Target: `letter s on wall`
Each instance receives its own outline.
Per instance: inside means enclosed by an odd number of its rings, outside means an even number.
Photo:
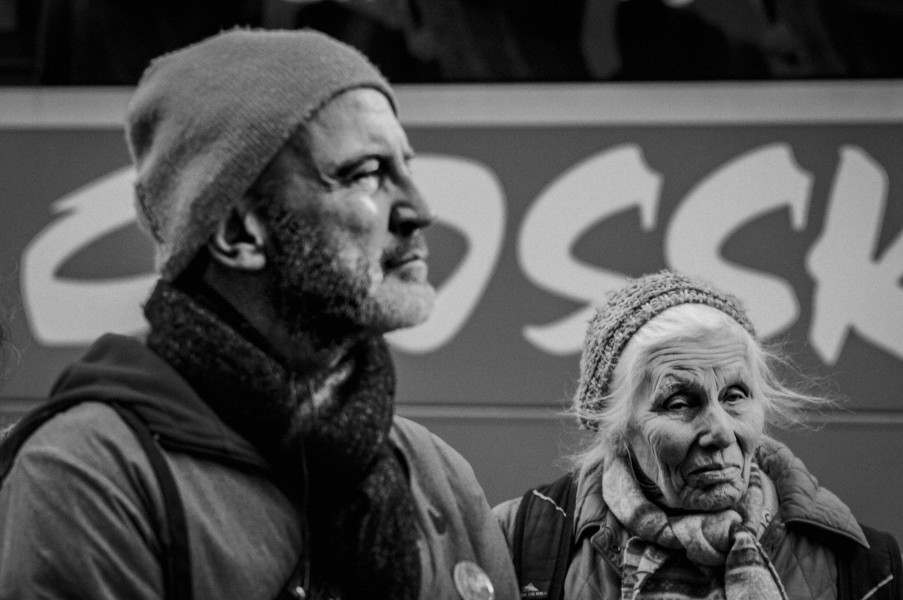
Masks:
[[[411,354],[427,354],[447,344],[462,328],[476,307],[491,278],[497,264],[505,233],[506,206],[503,188],[496,176],[489,168],[472,160],[444,155],[421,155],[412,160],[412,168],[417,185],[437,214],[437,221],[462,234],[467,241],[467,254],[438,290],[433,315],[424,323],[415,327],[390,333],[386,337],[394,347]]]

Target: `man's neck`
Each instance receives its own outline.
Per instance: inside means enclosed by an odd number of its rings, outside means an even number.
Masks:
[[[264,335],[280,355],[280,359],[289,371],[296,373],[310,373],[324,379],[331,373],[340,369],[341,365],[347,362],[351,350],[360,340],[361,336],[353,337],[349,336],[337,338],[334,334],[323,334],[314,330],[310,330],[289,332],[286,327],[274,327]]]
[[[365,336],[365,332],[340,331],[341,327],[329,327],[322,319],[312,318],[310,327],[304,329],[284,323],[276,314],[275,310],[267,298],[267,291],[261,280],[252,279],[238,284],[233,280],[223,281],[209,270],[202,279],[190,283],[189,293],[207,303],[231,326],[270,355],[292,373],[313,375],[315,379],[323,380],[343,362],[352,348]]]

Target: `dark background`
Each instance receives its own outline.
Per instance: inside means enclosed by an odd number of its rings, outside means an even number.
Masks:
[[[234,26],[319,29],[362,49],[394,83],[763,80],[778,79],[899,78],[903,72],[903,5],[895,0],[484,0],[0,0],[0,85],[133,85],[151,58]]]

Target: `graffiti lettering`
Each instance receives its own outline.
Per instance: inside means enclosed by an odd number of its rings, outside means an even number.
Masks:
[[[729,238],[744,225],[757,217],[785,207],[789,208],[793,227],[800,231],[806,224],[813,177],[797,165],[787,144],[771,144],[735,158],[698,184],[678,207],[668,226],[665,239],[665,255],[672,268],[689,273],[703,274],[712,281],[721,282],[743,300],[760,336],[768,337],[793,324],[799,316],[799,304],[792,286],[787,282],[772,275],[754,271],[749,268],[724,261],[719,250]]]
[[[505,207],[503,190],[494,173],[476,162],[453,157],[424,156],[415,158],[412,165],[422,192],[430,201],[441,222],[463,235],[468,242],[468,252],[464,259],[449,276],[438,293],[433,313],[428,321],[417,327],[392,333],[389,337],[390,342],[398,348],[410,353],[428,353],[448,343],[464,325],[479,301],[495,269],[504,235]]]
[[[824,229],[807,257],[808,270],[817,283],[813,305],[813,318],[810,341],[826,364],[835,364],[849,331],[854,329],[871,342],[903,359],[903,329],[900,325],[900,317],[903,313],[903,291],[900,286],[903,269],[903,235],[898,236],[884,251],[879,260],[873,260],[887,202],[887,176],[883,169],[859,147],[846,146],[841,149],[841,161],[835,177]]]
[[[714,170],[680,200],[667,223],[658,223],[663,176],[649,168],[637,144],[618,145],[588,157],[558,176],[528,205],[517,233],[516,260],[522,275],[537,288],[584,304],[582,308],[544,324],[526,323],[521,333],[527,342],[547,354],[562,355],[578,352],[594,301],[623,282],[624,274],[579,261],[572,253],[573,246],[589,229],[628,209],[638,209],[644,231],[662,227],[666,266],[702,275],[744,297],[755,325],[764,338],[781,332],[799,320],[800,304],[792,285],[781,278],[726,261],[722,251],[725,243],[748,223],[774,211],[787,210],[794,230],[808,228],[813,176],[798,165],[788,144],[776,143],[755,148]],[[903,289],[903,234],[878,255],[877,240],[885,214],[888,184],[885,170],[860,147],[844,146],[841,151],[821,232],[806,258],[806,268],[816,284],[809,341],[826,364],[836,363],[850,330],[903,360]],[[138,309],[153,282],[153,275],[87,282],[58,279],[58,268],[75,252],[135,218],[131,204],[122,200],[131,194],[132,172],[122,169],[56,202],[51,210],[59,216],[26,247],[22,262],[22,285],[28,319],[36,341],[47,346],[87,344],[104,331],[137,332],[145,326]],[[411,354],[429,354],[450,343],[471,318],[495,272],[506,235],[506,205],[503,187],[491,169],[474,161],[451,156],[427,155],[413,161],[419,184],[436,207],[439,222],[459,233],[467,243],[467,253],[438,290],[435,314],[425,325],[392,334],[389,341],[398,349]]]
[[[567,354],[578,350],[593,310],[592,303],[600,298],[600,292],[618,287],[623,281],[625,275],[576,262],[571,253],[571,246],[592,226],[612,215],[632,207],[639,208],[643,227],[648,230],[655,228],[662,177],[645,165],[639,146],[630,144],[607,151],[585,160],[563,174],[549,185],[527,212],[521,229],[518,247],[518,258],[525,275],[537,286],[567,297],[588,302],[586,307],[559,321],[543,326],[529,325],[523,329],[524,337],[538,348],[553,354]]]
[[[57,272],[67,259],[85,246],[135,219],[132,203],[123,200],[133,195],[131,169],[120,169],[54,202],[50,211],[60,216],[36,236],[23,251],[21,279],[20,283],[27,317],[34,339],[44,346],[69,346],[86,345],[102,333],[109,331],[129,334],[139,332],[146,326],[139,304],[146,298],[155,279],[153,275],[102,281],[79,281],[59,278]]]

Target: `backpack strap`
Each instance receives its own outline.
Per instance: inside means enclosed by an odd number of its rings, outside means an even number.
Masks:
[[[514,564],[523,600],[562,600],[564,589],[564,582],[570,558],[576,498],[576,485],[570,475],[566,475],[550,483],[527,491],[523,496],[516,515],[513,545]]]
[[[134,411],[122,403],[101,399],[67,398],[48,401],[22,418],[3,440],[0,446],[0,484],[11,468],[18,451],[30,435],[53,416],[85,401],[100,402],[111,407],[130,428],[144,451],[160,487],[163,500],[166,523],[160,529],[165,597],[169,600],[192,600],[190,556],[184,507],[174,476],[154,436],[147,425]]]
[[[893,536],[864,525],[860,525],[871,548],[865,548],[857,544],[837,553],[838,577],[838,600],[903,600],[903,560],[899,546]]]
[[[59,412],[63,412],[73,406],[83,401],[82,399],[73,399],[49,401],[30,411],[9,430],[0,444],[0,485],[10,469],[20,448],[30,436],[36,430],[48,420]]]
[[[154,436],[147,425],[135,412],[116,402],[111,402],[110,405],[132,430],[143,449],[154,472],[161,490],[166,518],[165,526],[160,531],[163,550],[163,566],[165,597],[169,600],[191,600],[192,596],[190,553],[187,532],[187,524],[184,507],[174,476]]]

